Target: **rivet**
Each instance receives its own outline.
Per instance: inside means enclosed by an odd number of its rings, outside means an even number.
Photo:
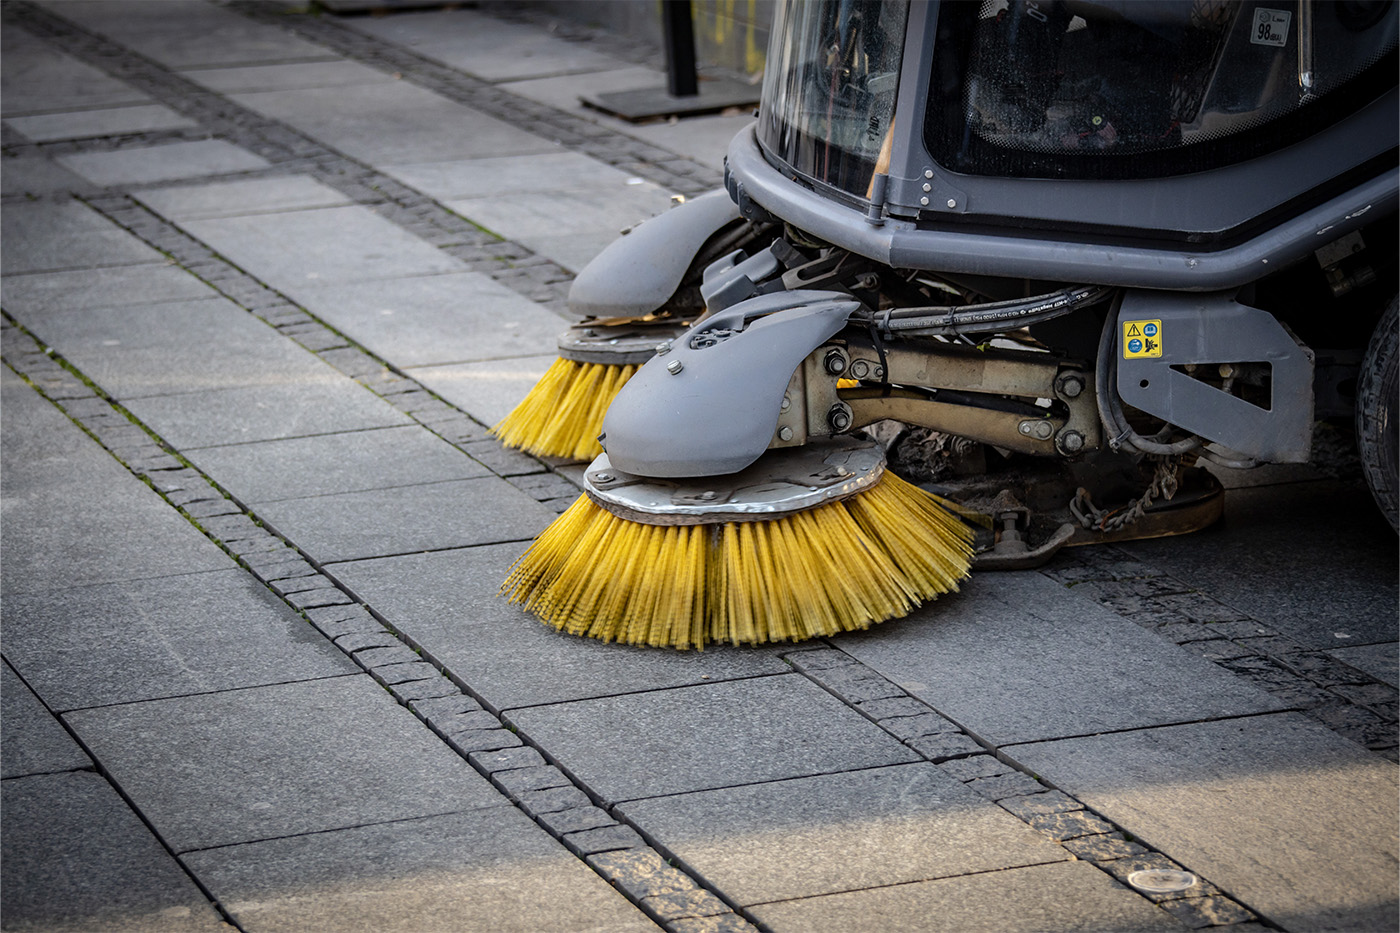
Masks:
[[[677,359],[672,359],[667,365],[667,370],[673,375],[679,374],[684,368],[681,360]]]
[[[783,441],[791,440],[793,434],[792,427],[784,426],[779,430],[778,435],[779,439]]]

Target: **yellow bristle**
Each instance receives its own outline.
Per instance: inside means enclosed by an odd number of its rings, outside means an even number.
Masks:
[[[875,486],[851,498],[769,521],[682,526],[649,525],[621,519],[583,495],[546,530],[514,564],[500,591],[557,629],[608,641],[700,649],[709,642],[754,643],[807,639],[857,629],[907,614],[915,605],[957,588],[970,566],[972,531],[945,508],[942,500],[887,473]]]
[[[507,446],[518,448],[535,455],[582,460],[594,458],[601,450],[596,439],[601,430],[603,417],[617,393],[638,369],[638,365],[611,365],[579,362],[558,358],[519,404],[490,431]]]

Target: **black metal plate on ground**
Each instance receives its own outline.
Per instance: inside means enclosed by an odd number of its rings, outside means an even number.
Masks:
[[[648,88],[580,96],[580,100],[587,106],[633,122],[672,116],[694,116],[714,113],[733,107],[749,107],[758,105],[759,88],[740,81],[729,79],[710,79],[701,77],[699,84],[699,92],[696,96],[678,97],[670,95],[665,87]]]

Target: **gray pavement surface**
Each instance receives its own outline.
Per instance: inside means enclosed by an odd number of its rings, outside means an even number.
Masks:
[[[1224,522],[1195,536],[1067,552],[1040,571],[978,575],[958,593],[865,633],[810,643],[683,653],[606,645],[555,633],[495,596],[510,563],[577,493],[578,468],[503,450],[486,432],[550,364],[570,278],[621,229],[717,185],[726,142],[750,118],[733,114],[633,127],[583,108],[578,94],[661,84],[655,50],[501,5],[340,16],[271,3],[192,0],[5,0],[0,45],[3,492],[0,927],[5,930],[744,931],[1391,931],[1397,928],[1397,549],[1354,477],[1300,468],[1233,477]],[[1199,882],[1178,895],[1141,893],[1126,878],[1149,868],[1184,868]]]

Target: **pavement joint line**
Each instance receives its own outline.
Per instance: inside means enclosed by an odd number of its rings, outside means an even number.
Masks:
[[[1182,868],[1162,853],[1135,838],[1101,814],[1016,761],[1008,752],[972,732],[855,658],[829,643],[798,648],[781,655],[795,670],[948,774],[1069,852],[1126,885],[1126,872],[1115,874],[1114,867],[1124,856],[1115,855],[1111,846],[1104,849],[1113,858],[1082,858],[1064,846],[1064,821],[1082,821],[1088,828],[1104,827],[1103,831],[1069,838],[1084,838],[1097,835],[1138,845],[1157,867]],[[1134,891],[1175,916],[1182,912],[1202,921],[1197,927],[1225,927],[1237,923],[1261,921],[1248,908],[1221,893],[1197,872],[1198,885],[1170,896]],[[1220,902],[1210,910],[1196,903],[1207,896]],[[990,757],[1004,766],[998,774],[996,765],[981,765],[979,759]]]
[[[636,828],[612,816],[616,833],[589,837],[560,828],[550,815],[593,805],[595,797],[584,784],[555,765],[492,768],[493,759],[476,753],[523,747],[526,742],[496,713],[490,712],[480,696],[422,648],[347,589],[308,554],[264,524],[250,508],[185,459],[62,356],[45,345],[6,312],[0,311],[0,357],[21,379],[75,423],[117,460],[323,635],[502,793],[505,799],[522,811],[653,920],[668,930],[689,917],[670,917],[647,897],[657,893],[649,883],[660,855],[641,840],[618,849],[618,839]],[[256,564],[258,549],[269,544],[294,552],[325,583],[315,591],[326,591],[328,602],[299,606],[297,593]],[[122,458],[103,440],[104,419],[138,426],[149,438],[151,445],[169,454],[174,467],[147,470]],[[208,492],[194,502],[222,497],[240,511],[201,520],[159,486],[163,474],[182,473],[181,487],[202,483]],[[726,905],[725,920],[734,931],[756,929],[729,901],[688,874],[667,865],[669,891],[693,892],[697,900],[708,894]],[[227,541],[205,525],[218,518],[239,519],[238,526],[258,533]],[[173,856],[179,859],[102,766],[97,757],[80,741],[80,747]],[[54,399],[45,390],[45,384],[76,382],[86,385],[89,394]],[[392,641],[392,646],[351,648],[356,634]],[[197,878],[196,884],[231,924],[227,914]],[[548,762],[547,751],[532,741],[529,745]],[[75,403],[99,398],[108,410],[98,405]],[[446,699],[453,705],[422,701]],[[335,623],[352,623],[347,631]]]
[[[185,863],[180,854],[140,809],[134,800],[102,763],[99,757],[62,716],[56,713],[53,709],[13,665],[6,661],[5,665],[83,753],[91,763],[91,766],[50,773],[59,774],[78,772],[93,772],[102,778],[157,843],[169,856],[207,902],[221,920],[234,930],[243,930],[223,904],[204,883]],[[27,774],[4,779],[8,781],[24,780],[41,774]],[[24,379],[24,374],[14,370]]]
[[[1246,613],[1213,599],[1165,573],[1155,572],[1149,578],[1124,573],[1139,563],[1114,545],[1103,545],[1091,556],[1076,551],[1061,558],[1056,565],[1040,573],[1271,694],[1288,708],[1310,717],[1338,734],[1390,760],[1400,760],[1396,688],[1327,654],[1327,649],[1311,648]]]

